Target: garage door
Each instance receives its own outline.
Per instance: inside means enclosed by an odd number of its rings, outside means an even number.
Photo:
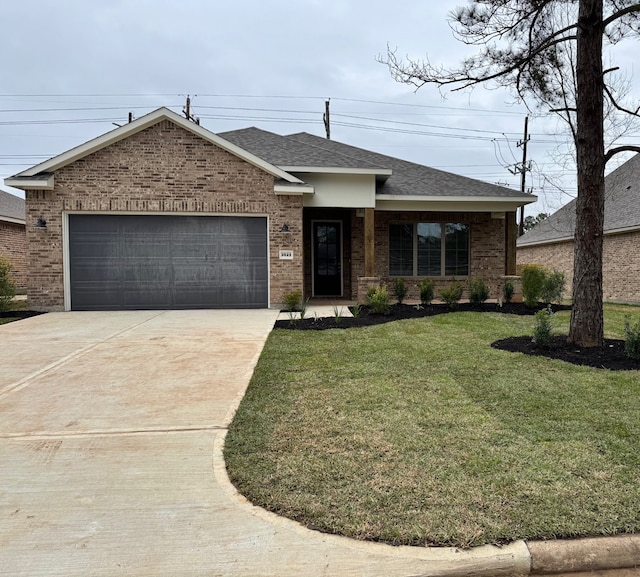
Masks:
[[[75,310],[184,309],[203,308],[266,308],[268,304],[267,225],[265,217],[226,217],[143,215],[87,215],[71,214],[69,218],[69,248],[71,308]]]

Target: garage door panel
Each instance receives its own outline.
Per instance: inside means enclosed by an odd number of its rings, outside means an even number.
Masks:
[[[75,215],[69,215],[69,251],[71,295],[71,308],[78,310],[208,308],[250,307],[259,308],[268,306],[267,226],[265,217],[196,217],[153,215]]]

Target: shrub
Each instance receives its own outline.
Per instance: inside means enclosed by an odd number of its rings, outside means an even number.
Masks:
[[[566,283],[566,278],[564,272],[554,270],[552,271],[546,271],[546,276],[541,295],[543,302],[547,304],[554,303],[560,303],[562,301]]]
[[[503,296],[505,303],[509,303],[512,301],[515,290],[514,284],[511,280],[507,280],[503,287]]]
[[[390,302],[388,291],[384,286],[371,287],[367,293],[367,303],[373,313],[380,314],[385,314],[389,312]]]
[[[393,291],[396,298],[399,304],[402,304],[408,292],[408,288],[406,284],[405,279],[400,277],[397,277],[392,280]]]
[[[632,325],[629,317],[626,317],[624,326],[625,344],[625,352],[628,357],[635,360],[640,360],[640,319]]]
[[[420,296],[420,300],[423,305],[429,305],[433,299],[434,295],[434,283],[432,279],[424,278],[418,285],[419,292]]]
[[[298,308],[301,301],[302,295],[301,291],[297,290],[286,294],[283,297],[284,304],[286,308],[286,310],[290,312],[295,310]]]
[[[12,300],[15,295],[15,286],[12,277],[13,268],[10,262],[4,257],[0,257],[0,311],[4,311],[10,308]]]
[[[489,297],[489,290],[487,286],[481,278],[477,278],[470,281],[469,286],[469,299],[472,304],[477,305],[484,303]]]
[[[541,298],[545,285],[547,275],[545,267],[535,264],[528,264],[523,266],[521,275],[522,281],[523,300],[527,307],[533,308],[537,305]]]
[[[535,314],[535,323],[534,332],[532,340],[533,343],[536,348],[548,348],[550,344],[552,335],[553,319],[554,313],[549,305],[546,309],[542,309]]]
[[[441,299],[445,302],[448,306],[452,310],[456,308],[459,301],[462,297],[463,292],[464,288],[460,283],[454,283],[450,288],[446,289],[442,289],[439,294]]]

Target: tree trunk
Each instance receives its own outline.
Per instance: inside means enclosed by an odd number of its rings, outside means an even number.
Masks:
[[[604,179],[605,159],[604,154],[602,41],[603,0],[579,0],[576,67],[577,91],[577,117],[576,146],[578,177],[578,194],[576,204],[576,220],[574,254],[573,304],[569,335],[569,342],[582,347],[602,346],[604,340],[603,315],[602,266],[604,209]]]

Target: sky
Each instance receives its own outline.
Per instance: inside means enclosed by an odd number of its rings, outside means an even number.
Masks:
[[[3,179],[126,123],[129,111],[137,118],[163,105],[181,114],[188,94],[191,98],[192,112],[204,127],[216,133],[253,126],[283,135],[302,131],[325,136],[322,114],[329,99],[331,115],[331,138],[351,145],[520,190],[520,174],[514,169],[521,162],[525,115],[530,114],[526,189],[539,196],[538,202],[527,207],[527,215],[555,211],[577,194],[567,134],[555,118],[529,110],[506,90],[478,88],[470,92],[441,94],[435,87],[416,88],[395,82],[379,59],[386,55],[387,45],[401,54],[454,65],[470,51],[452,36],[447,14],[465,0],[395,0],[235,0],[229,3],[216,0],[23,0],[3,3],[0,47],[0,189],[22,196],[22,192],[2,185]],[[618,56],[633,71],[633,41]]]

